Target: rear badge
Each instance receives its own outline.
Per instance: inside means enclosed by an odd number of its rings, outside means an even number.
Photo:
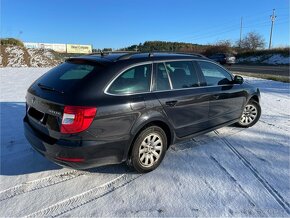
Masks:
[[[48,113],[56,116],[61,116],[61,113],[57,111],[51,110],[49,108]]]

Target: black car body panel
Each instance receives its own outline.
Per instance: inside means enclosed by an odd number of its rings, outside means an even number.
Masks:
[[[205,77],[196,61],[204,61],[214,63],[209,60],[199,56],[172,54],[157,54],[153,56],[145,54],[128,55],[128,59],[124,54],[115,54],[102,57],[94,55],[70,59],[69,64],[84,64],[84,77],[70,82],[61,80],[70,80],[69,76],[74,77],[74,74],[67,76],[61,75],[59,81],[52,77],[60,72],[53,73],[49,72],[33,83],[28,90],[26,98],[27,104],[27,111],[24,121],[25,136],[35,149],[49,159],[61,165],[80,169],[93,167],[108,164],[120,163],[127,160],[130,153],[131,146],[139,132],[147,126],[153,123],[163,127],[166,131],[169,145],[179,141],[238,121],[242,113],[244,105],[253,97],[259,100],[260,96],[259,90],[245,83],[241,84],[227,84],[216,86],[207,86]],[[155,90],[156,70],[156,64],[170,61],[188,61],[192,62],[198,81],[198,86],[178,89],[162,90]],[[148,65],[151,71],[147,73],[146,77],[150,83],[150,88],[147,92],[122,94],[110,94],[107,88],[125,71],[139,65]],[[61,129],[64,107],[69,105],[74,106],[89,106],[96,107],[97,111],[90,126],[82,132],[69,134],[61,134]],[[87,74],[88,69],[94,69]],[[74,161],[69,161],[65,159],[70,158]]]

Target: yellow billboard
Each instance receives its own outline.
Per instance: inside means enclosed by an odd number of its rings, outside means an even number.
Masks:
[[[92,53],[92,45],[87,45],[71,44],[67,44],[66,47],[67,53],[81,53],[85,54]]]

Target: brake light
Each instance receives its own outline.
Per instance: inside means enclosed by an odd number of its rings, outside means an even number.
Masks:
[[[76,133],[81,132],[87,129],[91,124],[96,114],[97,108],[93,107],[72,106],[65,106],[64,109],[61,126],[61,133],[68,134]]]

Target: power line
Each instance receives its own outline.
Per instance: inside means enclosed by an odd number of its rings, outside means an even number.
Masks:
[[[255,21],[250,23],[252,23],[259,22],[263,20],[264,20],[265,15],[269,13],[272,10],[268,10],[264,11],[259,11],[254,15],[247,16],[246,19],[243,19],[247,21],[253,20]],[[225,29],[231,28],[232,27],[236,29],[236,25],[238,22],[239,21],[234,18],[233,20],[232,18],[228,20],[224,20],[224,22],[219,24],[219,26],[227,27]],[[202,33],[197,35],[199,36],[205,34],[207,34],[208,31],[205,32],[205,33],[202,31],[197,31],[193,32],[187,33],[182,33],[182,35],[186,35],[178,38],[175,38],[175,40],[186,39],[186,38],[190,38],[195,35],[194,34],[198,33]],[[211,29],[211,32],[215,32],[215,29],[218,30],[220,29],[220,27],[216,27],[212,28],[212,26],[207,27]],[[231,24],[232,25],[225,25],[229,23],[236,23],[235,25]]]
[[[240,38],[239,43],[239,47],[241,47],[242,38],[242,34],[243,22],[243,17],[241,17],[240,31]]]
[[[174,40],[179,40],[189,38],[192,40],[196,40],[200,39],[209,38],[219,35],[223,35],[223,34],[235,31],[238,31],[237,24],[238,22],[232,22],[236,19],[232,20],[231,25],[221,25],[213,27],[209,26],[206,31],[202,30],[198,30],[192,33],[193,34],[184,35],[180,37],[173,39]],[[242,37],[243,31],[244,29],[253,28],[258,29],[262,27],[267,26],[269,25],[268,21],[264,20],[266,13],[269,13],[270,10],[256,13],[255,15],[251,15],[246,17],[243,16],[240,21],[240,42]],[[286,14],[282,12],[281,17],[279,14],[279,21],[284,21]],[[275,24],[280,24],[280,22],[275,22]],[[222,26],[224,28],[219,28]],[[274,14],[275,18],[277,17]]]
[[[272,36],[274,24],[275,20],[277,16],[275,14],[275,9],[273,9],[273,12],[271,16],[270,15],[271,21],[271,25],[270,38],[269,45],[269,49],[271,49],[272,43]]]

